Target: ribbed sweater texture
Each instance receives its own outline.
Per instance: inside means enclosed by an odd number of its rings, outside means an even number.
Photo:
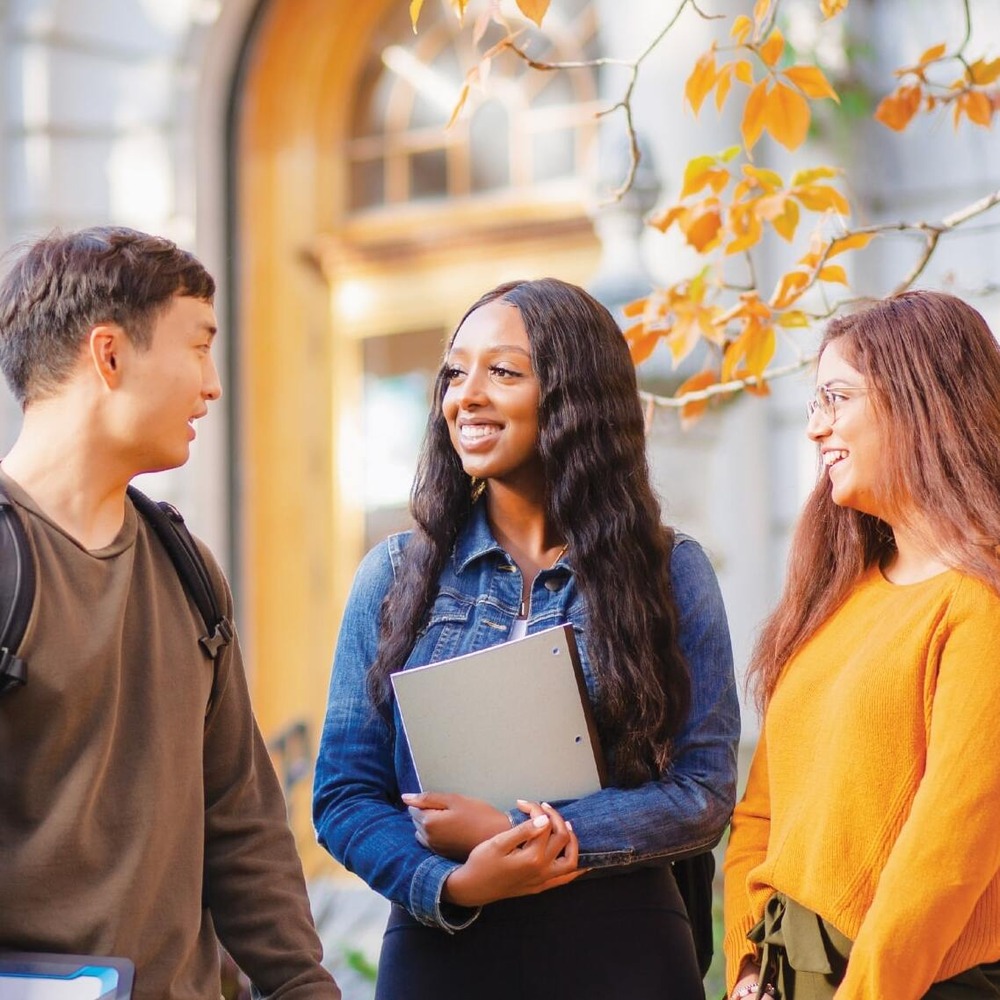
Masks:
[[[725,862],[725,896],[727,979],[731,987],[743,959],[755,951],[746,938],[772,893],[779,890],[823,917],[855,941],[845,977],[836,994],[838,1000],[917,1000],[934,983],[976,965],[1000,959],[1000,598],[985,584],[952,570],[913,585],[893,585],[874,567],[864,575],[844,603],[788,663],[769,705],[744,796],[735,810]]]

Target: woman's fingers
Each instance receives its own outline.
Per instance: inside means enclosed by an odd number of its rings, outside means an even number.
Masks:
[[[545,845],[545,859],[550,862],[554,861],[562,855],[570,845],[571,841],[575,840],[570,826],[563,818],[560,813],[547,803],[541,803],[541,808],[550,821],[551,831],[550,837]]]
[[[418,793],[403,793],[401,797],[402,801],[411,810],[411,816],[414,808],[421,809],[444,809],[449,807],[451,796],[444,793],[426,792]]]
[[[529,843],[548,833],[551,823],[550,818],[544,814],[539,815],[529,819],[508,830],[495,835],[491,840],[503,854],[508,854],[512,851]]]

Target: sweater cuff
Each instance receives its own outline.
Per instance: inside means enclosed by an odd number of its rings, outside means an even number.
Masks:
[[[451,933],[466,928],[476,920],[482,909],[478,907],[469,908],[442,901],[443,886],[448,876],[461,865],[436,855],[432,855],[419,865],[412,880],[410,895],[410,911],[417,920],[423,924],[443,929]]]
[[[743,918],[725,934],[723,945],[726,958],[726,973],[727,995],[732,989],[738,978],[740,968],[747,957],[759,960],[759,950],[756,945],[747,938],[747,934],[758,922],[751,914]]]

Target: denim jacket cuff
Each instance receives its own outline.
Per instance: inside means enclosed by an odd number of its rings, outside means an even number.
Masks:
[[[459,867],[457,863],[433,854],[419,865],[412,880],[410,895],[410,911],[417,920],[426,925],[442,928],[450,933],[464,929],[473,923],[481,913],[481,908],[469,908],[442,901],[443,886],[448,876]]]

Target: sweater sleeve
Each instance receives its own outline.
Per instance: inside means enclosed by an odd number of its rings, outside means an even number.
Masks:
[[[1000,869],[1000,830],[995,819],[1000,793],[1000,731],[995,710],[1000,701],[1000,610],[996,597],[975,581],[966,578],[957,592],[931,647],[924,708],[929,724],[926,759],[917,791],[911,809],[885,864],[871,905],[864,918],[851,953],[846,976],[836,994],[838,1000],[851,998],[908,1000],[922,997],[938,977],[937,972],[977,906],[991,905],[983,894]],[[994,927],[999,915],[995,911],[990,921]]]
[[[257,989],[272,1000],[339,1000],[341,993],[321,962],[322,948],[313,923],[300,861],[288,823],[284,798],[263,739],[254,718],[237,638],[221,651],[214,700],[205,725],[204,764],[205,808],[205,900],[220,940]],[[218,588],[224,586],[220,570],[211,562]],[[232,599],[226,587],[227,613],[232,621]]]
[[[752,761],[744,794],[734,811],[729,840],[724,861],[724,898],[726,977],[728,989],[732,989],[744,959],[756,955],[756,948],[745,936],[762,916],[761,906],[755,904],[749,892],[748,879],[750,871],[762,862],[766,855],[770,830],[770,798],[767,765],[766,735],[762,730]]]

